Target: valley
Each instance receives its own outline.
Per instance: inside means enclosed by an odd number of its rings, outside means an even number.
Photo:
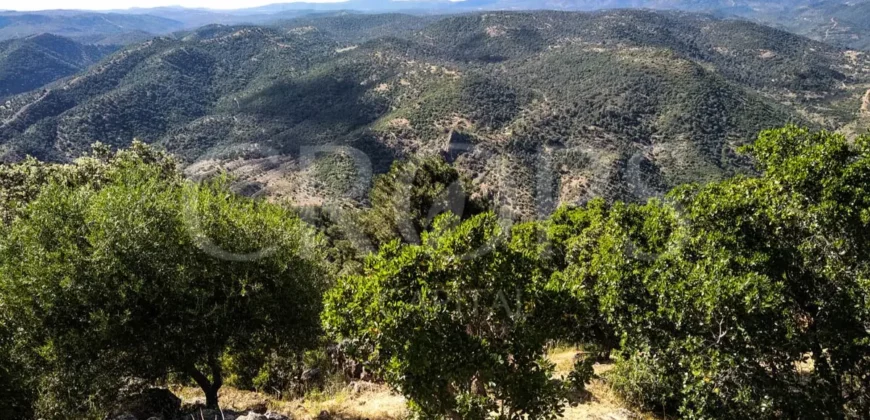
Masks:
[[[125,48],[94,67],[38,91],[12,96],[1,110],[0,149],[8,161],[28,155],[60,162],[78,157],[96,141],[122,148],[137,138],[182,156],[190,167],[189,174],[198,178],[231,167],[245,191],[300,203],[365,204],[369,173],[383,173],[394,160],[416,155],[448,154],[456,167],[509,212],[525,219],[547,210],[538,203],[579,203],[594,197],[637,200],[660,194],[676,184],[720,179],[749,169],[735,150],[762,129],[793,122],[834,129],[857,122],[861,116],[861,102],[870,74],[866,53],[841,49],[756,24],[683,13],[627,11],[603,12],[482,13],[463,16],[415,17],[401,14],[306,17],[267,27],[211,25],[178,37],[161,37]]]

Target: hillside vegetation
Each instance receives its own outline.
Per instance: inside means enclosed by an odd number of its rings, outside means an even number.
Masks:
[[[46,34],[8,41],[0,41],[0,101],[8,96],[37,89],[56,80],[83,71],[116,49],[115,47],[103,47],[83,45],[62,37]]]
[[[721,14],[737,16],[783,28],[797,34],[803,35],[819,41],[861,50],[870,50],[870,36],[867,31],[870,27],[870,1],[820,0],[795,0],[790,2],[774,1],[758,2],[754,1],[716,2],[705,11]]]
[[[8,12],[0,11],[0,40],[15,38],[20,38],[47,33],[95,43],[105,38],[123,34],[143,33],[156,34],[161,34],[184,28],[181,23],[173,20],[153,16],[115,13],[102,13],[78,11],[20,12]]]
[[[403,398],[389,404],[406,404],[410,418],[481,420],[559,419],[591,400],[587,386],[606,387],[635,409],[688,419],[864,418],[870,406],[870,291],[866,234],[870,211],[870,136],[848,140],[842,135],[790,126],[762,132],[745,151],[759,174],[677,187],[663,197],[635,204],[597,199],[580,206],[562,206],[546,219],[516,224],[482,203],[467,212],[441,199],[469,186],[457,182],[457,172],[441,160],[394,165],[372,193],[372,205],[351,221],[232,194],[225,176],[198,183],[185,180],[174,159],[139,142],[115,153],[103,144],[72,164],[50,164],[31,159],[0,167],[0,411],[4,418],[85,419],[214,418],[219,407],[239,404],[224,387],[269,393],[279,401],[305,397],[309,407],[340,386],[362,393],[381,388],[369,381],[380,381]],[[420,227],[418,241],[382,223],[404,209],[400,221]],[[197,386],[205,399],[186,407],[163,385],[185,394]],[[355,246],[372,228],[382,235],[374,252]],[[548,350],[560,343],[584,348],[568,361]],[[317,418],[342,418],[340,400]],[[298,414],[304,406],[277,402],[272,405]],[[613,366],[608,372],[595,367],[600,360]]]
[[[63,161],[80,155],[95,141],[126,147],[135,137],[183,156],[192,176],[207,175],[224,167],[247,181],[247,190],[301,203],[320,204],[334,200],[364,202],[368,183],[359,174],[384,172],[395,158],[419,154],[447,153],[461,171],[509,211],[524,217],[562,202],[581,202],[592,197],[635,199],[658,194],[681,182],[716,179],[749,169],[733,151],[760,130],[793,121],[829,128],[857,123],[868,80],[866,56],[751,23],[679,13],[618,11],[587,14],[554,12],[477,14],[437,18],[400,15],[306,17],[273,27],[211,25],[176,38],[159,38],[126,48],[74,78],[12,98],[0,112],[0,144],[7,161],[33,155],[43,159]],[[362,166],[358,159],[347,160],[348,153],[366,157]],[[317,176],[346,181],[323,183]],[[348,164],[335,165],[337,152]]]

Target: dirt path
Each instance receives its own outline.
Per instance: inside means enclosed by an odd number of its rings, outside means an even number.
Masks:
[[[827,40],[829,37],[830,32],[835,29],[836,29],[839,24],[839,23],[836,19],[832,17],[830,21],[834,24],[831,27],[826,30],[824,39]]]
[[[863,96],[861,108],[860,110],[862,115],[870,115],[870,89],[868,89],[864,96]]]
[[[51,90],[46,90],[41,96],[34,101],[25,105],[7,120],[3,121],[2,125],[0,125],[0,129],[4,128],[13,123],[22,115],[34,105],[37,104],[47,97],[51,92]]]

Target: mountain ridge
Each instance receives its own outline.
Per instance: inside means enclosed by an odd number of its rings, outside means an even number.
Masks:
[[[115,47],[82,45],[64,37],[48,34],[42,34],[14,40],[0,41],[0,98],[37,89],[46,84],[81,71],[85,69],[116,49]]]
[[[277,21],[325,13],[404,13],[417,15],[456,14],[490,11],[520,11],[541,10],[586,11],[624,9],[676,10],[705,13],[723,17],[741,18],[781,28],[821,41],[834,42],[845,47],[861,49],[870,48],[870,36],[867,31],[870,20],[870,1],[824,0],[791,0],[787,2],[764,0],[614,0],[601,1],[579,0],[538,1],[528,0],[482,0],[446,1],[439,0],[403,1],[348,0],[343,2],[311,3],[303,2],[281,3],[249,8],[222,10],[217,9],[170,7],[140,8],[96,12],[77,10],[53,10],[37,12],[0,12],[0,39],[16,36],[16,31],[2,30],[4,15],[13,16],[26,14],[34,18],[46,20],[64,20],[63,26],[37,25],[17,28],[18,35],[51,32],[76,38],[79,32],[87,32],[86,36],[77,39],[87,42],[101,42],[101,36],[132,43],[147,39],[139,32],[145,32],[153,36],[169,34],[177,30],[188,30],[210,24],[271,24]],[[84,26],[74,20],[89,17],[108,15],[132,21],[124,26],[132,28],[127,36],[120,36],[116,27]]]
[[[844,50],[761,25],[686,13],[619,10],[603,12],[499,12],[429,17],[398,15],[350,15],[290,20],[273,27],[214,25],[128,47],[76,77],[12,99],[10,106],[0,112],[0,147],[8,160],[30,154],[49,160],[68,160],[86,151],[94,140],[122,148],[135,138],[163,146],[188,162],[193,177],[229,169],[254,191],[299,203],[364,202],[366,188],[353,154],[365,155],[374,173],[384,172],[395,159],[418,154],[444,154],[481,189],[514,213],[531,218],[542,196],[552,203],[581,202],[594,196],[639,200],[681,183],[718,179],[748,168],[734,150],[764,128],[795,122],[830,127],[856,123],[868,79],[866,54]]]

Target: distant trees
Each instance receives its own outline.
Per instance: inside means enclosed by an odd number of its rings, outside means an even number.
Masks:
[[[394,162],[389,172],[378,177],[375,181],[370,194],[370,207],[362,217],[362,222],[367,232],[377,245],[384,245],[397,238],[403,242],[416,243],[420,241],[421,233],[428,229],[437,215],[451,213],[467,218],[485,211],[486,207],[485,199],[476,195],[467,180],[462,177],[457,170],[448,164],[441,158],[436,156],[401,162]]]
[[[69,39],[47,33],[25,38],[0,41],[0,99],[4,100],[12,95],[38,89],[58,79],[74,74],[82,68],[95,63],[101,58],[115,50],[115,46],[101,46],[80,44]]]
[[[39,401],[35,404],[41,416],[78,419],[113,402],[121,385],[135,377],[151,384],[172,374],[195,381],[205,392],[208,407],[216,407],[224,375],[220,358],[227,354],[268,354],[273,350],[303,350],[319,338],[320,296],[328,278],[318,235],[289,211],[267,203],[248,200],[228,192],[221,181],[198,185],[183,181],[169,160],[158,158],[141,144],[131,151],[121,152],[105,160],[85,159],[43,185],[40,192],[23,207],[4,230],[0,250],[0,307],[15,331],[14,337],[38,380]],[[91,168],[86,183],[70,182],[66,176],[85,168]]]

